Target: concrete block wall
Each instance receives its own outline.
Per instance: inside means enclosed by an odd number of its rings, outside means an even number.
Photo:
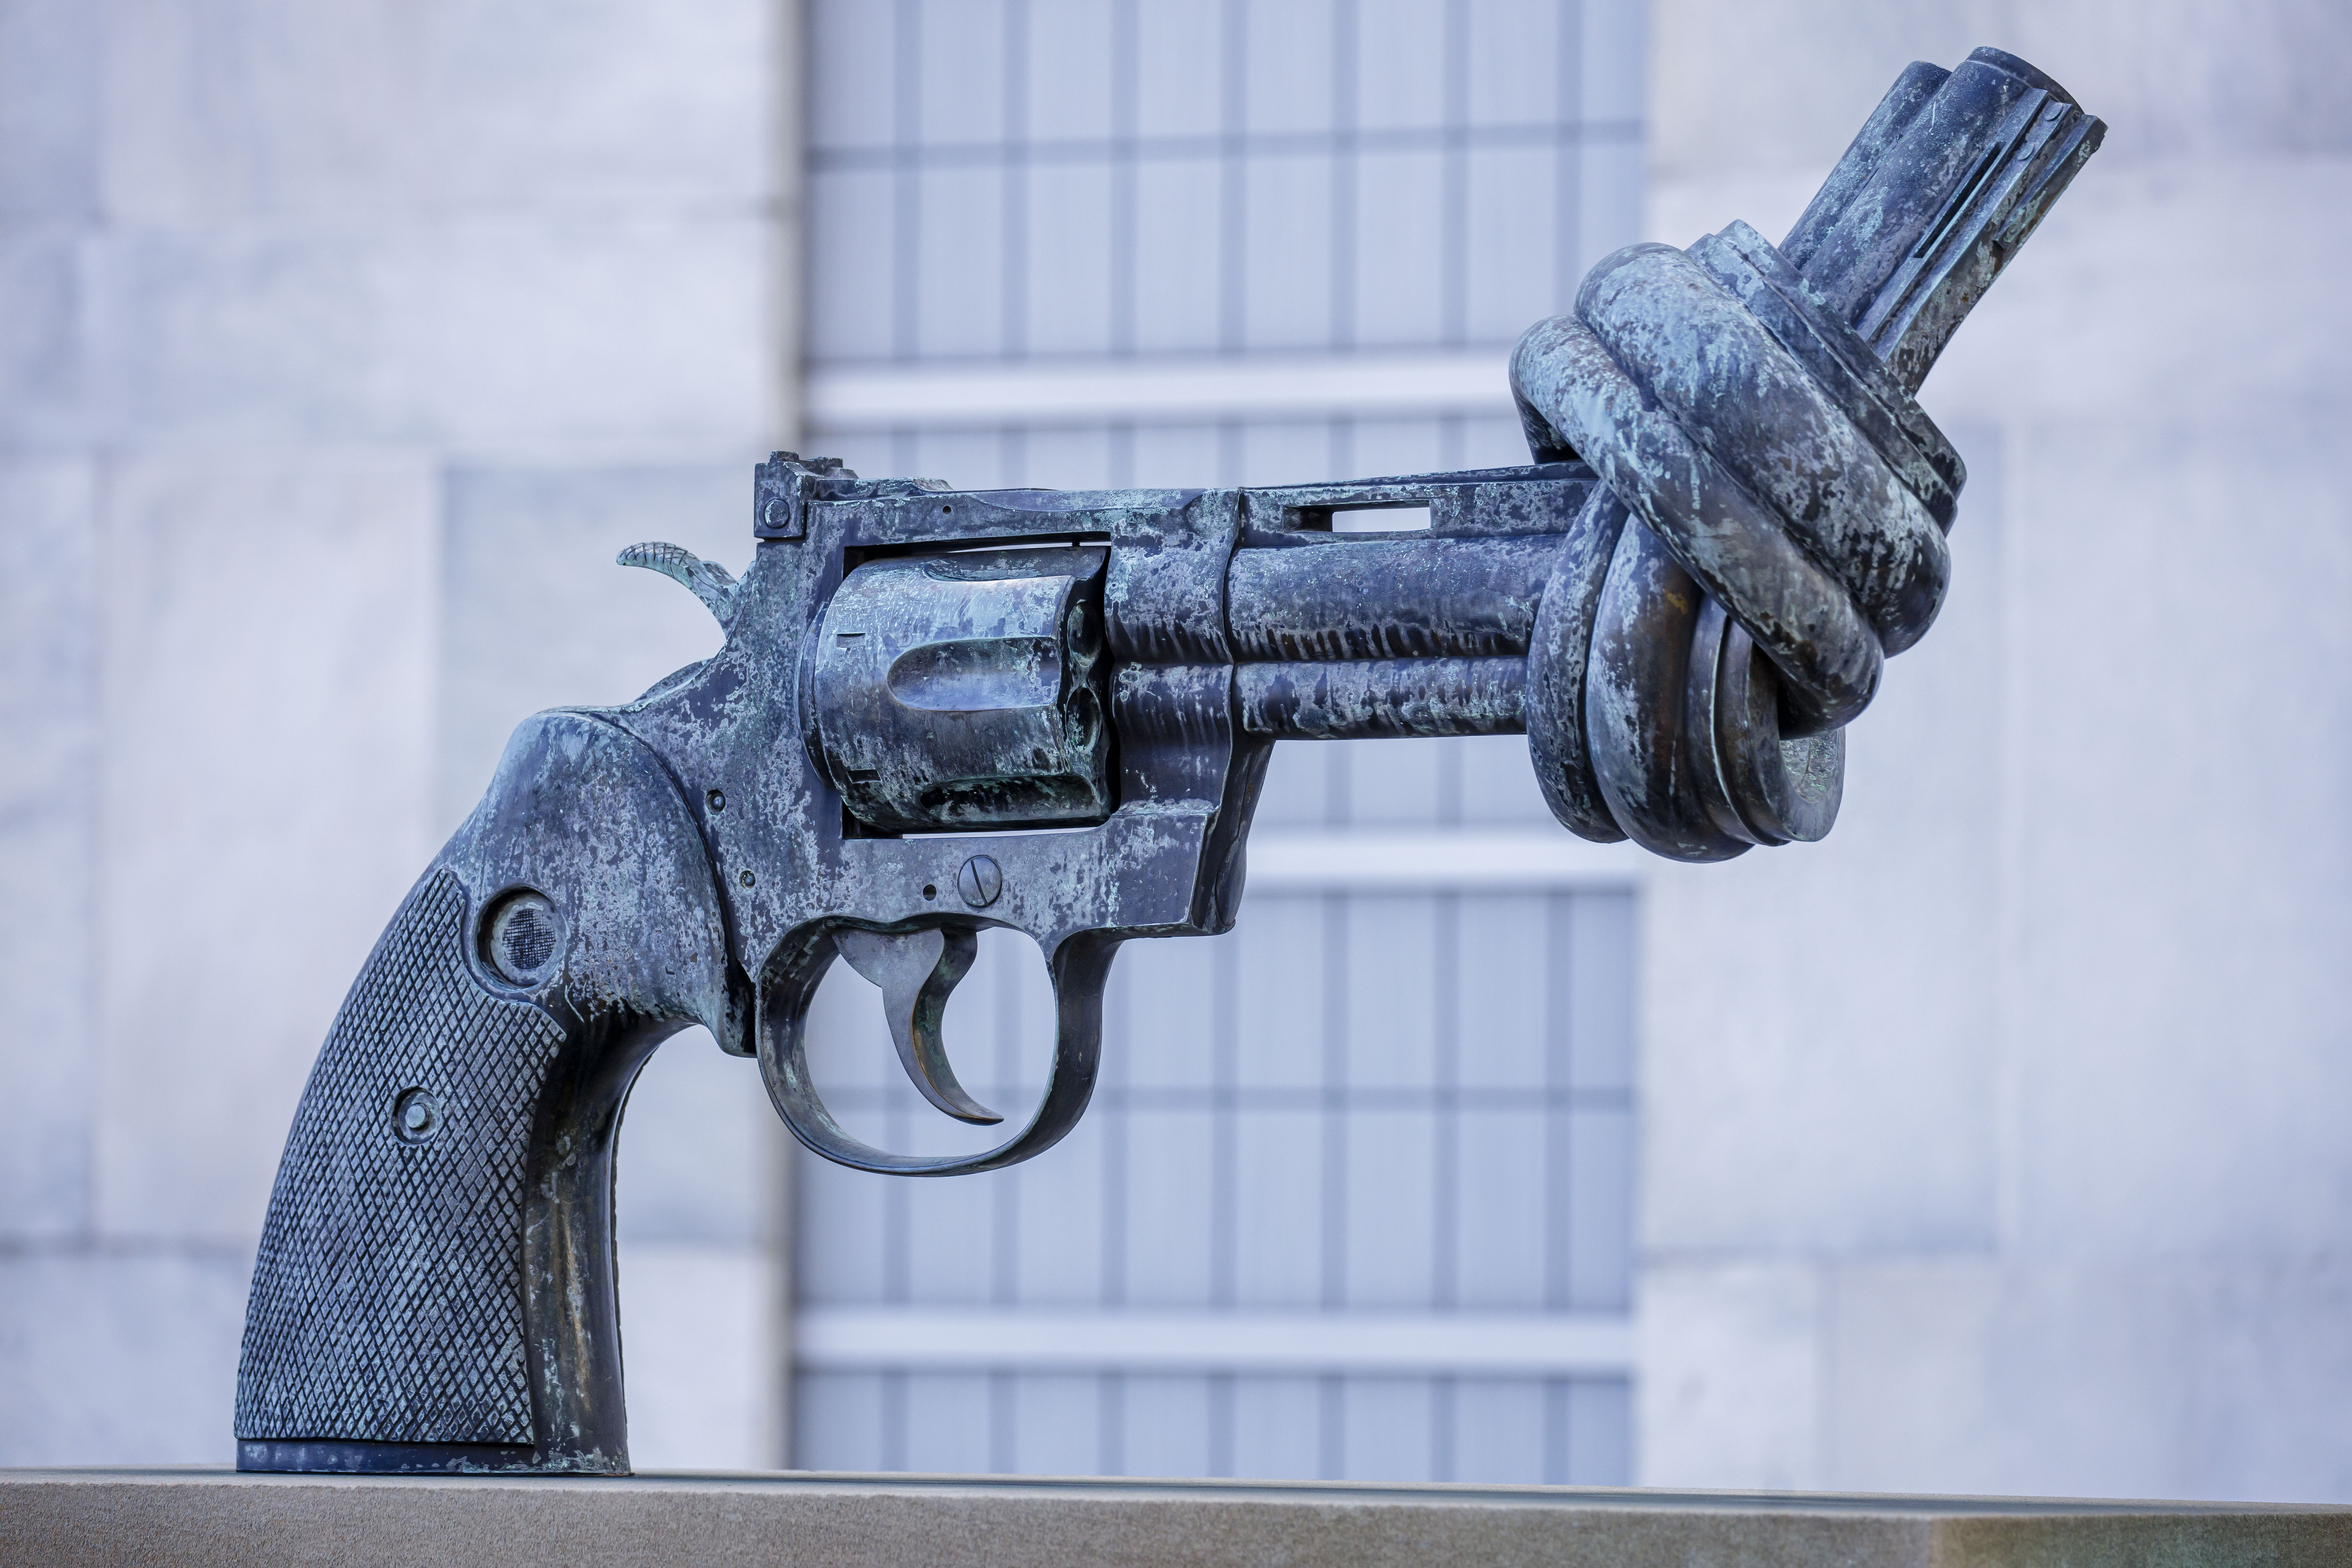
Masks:
[[[509,727],[538,706],[623,700],[718,642],[702,608],[665,581],[610,565],[619,545],[665,536],[738,564],[748,555],[748,468],[790,424],[791,19],[771,0],[576,5],[452,0],[0,0],[0,1068],[16,1127],[0,1157],[0,1464],[226,1459],[235,1355],[253,1245],[294,1099],[341,994],[409,881],[478,793]],[[625,1281],[641,1463],[761,1464],[781,1451],[769,1237],[776,1155],[753,1079],[693,1037],[663,1052],[639,1090],[624,1153]]]
[[[1971,467],[1954,535],[1955,588],[1935,636],[1889,667],[1885,698],[1853,731],[1845,816],[1826,845],[1654,877],[1645,931],[1642,1479],[1648,1483],[2345,1500],[2352,1496],[2352,542],[2340,457],[2352,408],[2351,312],[2338,265],[2352,227],[2352,100],[2339,88],[2352,23],[2340,8],[2289,4],[1871,4],[1661,0],[1653,8],[1653,237],[1681,245],[1736,216],[1781,233],[1901,65],[1994,43],[2044,67],[2113,126],[2105,147],[1964,329],[1920,395]]]

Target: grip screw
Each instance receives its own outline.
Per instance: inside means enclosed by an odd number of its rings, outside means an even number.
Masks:
[[[740,880],[741,885],[747,888],[754,886],[756,879],[754,872],[748,868],[740,872]]]
[[[491,907],[484,922],[482,937],[483,956],[497,976],[511,985],[537,988],[552,974],[562,956],[562,936],[561,921],[550,899],[533,889],[520,889],[509,891]]]
[[[709,809],[714,813],[724,812],[726,802],[726,798],[722,790],[711,789],[707,794],[707,802]]]
[[[430,1141],[438,1131],[442,1122],[440,1108],[435,1097],[424,1089],[411,1089],[399,1095],[394,1102],[393,1121],[394,1133],[404,1142],[421,1145]]]
[[[965,902],[971,908],[984,908],[993,903],[1001,894],[1003,883],[1001,868],[992,858],[982,855],[970,858],[961,868],[958,878],[958,889]]]

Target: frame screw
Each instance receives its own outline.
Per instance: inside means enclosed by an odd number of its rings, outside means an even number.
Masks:
[[[972,908],[984,908],[993,903],[1001,894],[1003,883],[1001,868],[992,858],[982,855],[970,858],[961,868],[958,878],[958,889],[966,903]]]
[[[422,1089],[411,1089],[402,1093],[395,1100],[393,1118],[394,1134],[403,1142],[413,1144],[421,1144],[431,1141],[440,1128],[442,1119],[439,1105],[432,1094]]]
[[[521,888],[503,895],[488,910],[482,932],[482,955],[498,978],[511,985],[536,988],[551,978],[562,957],[562,925],[551,900],[535,890]]]

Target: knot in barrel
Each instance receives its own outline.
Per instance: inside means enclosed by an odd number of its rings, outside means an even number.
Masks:
[[[1726,858],[1755,844],[1821,837],[1834,818],[1843,775],[1842,728],[1871,701],[1886,657],[1914,644],[1935,620],[1949,575],[1946,537],[1963,473],[1958,457],[1870,345],[1817,303],[1794,268],[1756,231],[1738,223],[1685,251],[1657,245],[1633,246],[1601,261],[1581,285],[1574,314],[1541,322],[1522,337],[1512,360],[1513,390],[1538,458],[1580,456],[1605,481],[1578,521],[1584,549],[1563,552],[1544,597],[1529,656],[1527,721],[1539,776],[1560,819],[1593,837],[1631,837],[1656,852],[1689,861]]]

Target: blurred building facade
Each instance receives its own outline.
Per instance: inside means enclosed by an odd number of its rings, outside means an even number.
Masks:
[[[1279,747],[1260,810],[1239,929],[1214,942],[1133,943],[1121,952],[1107,1015],[1106,1076],[1082,1129],[1041,1164],[957,1182],[899,1183],[814,1165],[799,1188],[794,1458],[812,1467],[1622,1483],[1631,1475],[1632,856],[1563,853],[1518,742]],[[824,0],[811,8],[806,439],[866,474],[929,474],[965,487],[1263,484],[1525,462],[1504,363],[1524,325],[1563,308],[1589,263],[1634,237],[1640,218],[1640,12],[1626,5],[868,5]],[[945,1020],[995,1105],[1034,1103],[1050,1011],[1035,949],[1007,938]],[[833,1101],[890,1146],[957,1133],[903,1086],[866,984],[840,972],[820,1004]],[[1483,875],[1462,863],[1465,833],[1486,852]]]
[[[1651,232],[1679,245],[1738,215],[1780,233],[1900,58],[1950,60],[1988,39],[2042,66],[2113,126],[2104,149],[1958,337],[1920,393],[1972,469],[1952,538],[1955,589],[1934,637],[1890,668],[1885,699],[1854,731],[1844,819],[1817,854],[1751,856],[1714,874],[1654,869],[1644,901],[1642,1462],[1647,1481],[2316,1500],[2352,1496],[2352,1144],[2344,1138],[2352,841],[2338,808],[2352,784],[2348,506],[2331,471],[2352,395],[2343,354],[2352,314],[2325,258],[2344,242],[2352,107],[2328,79],[2352,41],[2342,9],[2296,5],[1655,3],[1652,6]]]
[[[414,872],[475,797],[512,721],[541,705],[620,700],[717,642],[698,605],[610,554],[646,537],[738,562],[748,463],[777,443],[967,485],[1258,482],[1512,460],[1500,350],[1616,243],[1788,223],[1900,65],[1996,42],[2047,68],[2115,130],[1922,393],[1969,461],[1950,605],[1854,732],[1845,817],[1827,844],[1694,869],[1582,851],[1545,824],[1514,744],[1283,748],[1240,931],[1122,955],[1109,1092],[1071,1144],[1016,1173],[918,1191],[790,1157],[749,1069],[688,1035],[660,1052],[631,1103],[620,1191],[633,1441],[641,1465],[845,1464],[2352,1499],[2352,1062],[2346,1026],[2350,518],[2330,463],[2352,405],[2336,255],[2352,201],[2352,111],[2333,79],[2352,24],[2300,4],[601,4],[0,0],[0,985],[15,1002],[0,1056],[16,1125],[0,1162],[0,1463],[221,1460],[251,1246],[290,1110],[333,1006]],[[1009,1093],[1036,1047],[1034,956],[1005,951],[969,981],[950,1020]],[[971,1351],[1024,1307],[1090,1333],[1118,1313],[1156,1313],[1157,1360]],[[831,1071],[874,1126],[921,1135],[872,1062],[854,979],[821,996]],[[1448,1373],[1475,1312],[1563,1328],[1501,1375]],[[1310,1319],[1355,1348],[1283,1363],[1233,1328]]]
[[[0,985],[13,1000],[3,1071],[22,1135],[0,1152],[0,1460],[225,1460],[243,1294],[285,1129],[324,1026],[407,885],[478,795],[518,712],[561,702],[623,700],[719,642],[707,614],[664,582],[610,564],[619,544],[665,536],[727,559],[741,553],[744,475],[788,423],[792,150],[780,127],[792,30],[772,5],[28,3],[0,6],[0,612],[11,738],[0,750]],[[666,1051],[643,1097],[674,1129],[631,1141],[622,1207],[631,1236],[632,1403],[650,1456],[673,1428],[709,1460],[758,1465],[776,1458],[770,1128],[735,1103],[758,1087],[707,1046]]]

